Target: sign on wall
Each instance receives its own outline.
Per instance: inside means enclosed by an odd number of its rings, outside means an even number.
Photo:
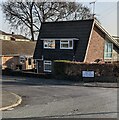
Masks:
[[[82,71],[82,77],[94,77],[94,73],[95,75],[94,71]]]

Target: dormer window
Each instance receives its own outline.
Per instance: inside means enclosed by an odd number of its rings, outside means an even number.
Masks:
[[[60,40],[60,49],[73,49],[73,40]]]
[[[44,40],[44,48],[56,49],[55,48],[55,40]]]

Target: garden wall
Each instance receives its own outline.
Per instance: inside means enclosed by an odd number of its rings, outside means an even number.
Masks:
[[[58,62],[54,62],[54,74],[55,78],[64,79],[68,79],[81,81],[90,82],[94,81],[99,82],[117,82],[119,77],[119,63],[113,64],[101,64],[101,63],[99,64],[95,63],[91,64],[87,64],[75,62],[60,62],[56,61]],[[95,73],[95,77],[93,78],[82,78],[82,71],[94,71]]]
[[[14,71],[10,69],[4,69],[6,70],[2,70],[2,75],[14,76],[25,77],[38,78],[51,79],[52,78],[52,74],[48,74],[42,73],[43,74],[38,74],[32,71],[31,72],[29,71]]]

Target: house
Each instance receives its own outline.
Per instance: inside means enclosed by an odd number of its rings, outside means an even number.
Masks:
[[[88,63],[103,61],[104,62],[110,62],[119,61],[119,44],[107,31],[98,21],[94,19],[89,19],[91,20],[86,20],[68,21],[50,22],[42,23],[40,31],[35,50],[34,55],[34,59],[36,60],[37,66],[37,73],[44,72],[52,72],[52,67],[54,59],[55,60],[68,60],[81,62]]]
[[[16,41],[29,41],[31,40],[22,35],[18,35],[12,34],[11,40],[12,39]]]
[[[4,32],[0,30],[0,39],[3,40],[11,40],[12,35],[8,33]]]
[[[113,53],[113,59],[114,61],[118,61],[119,63],[119,53],[114,50]],[[115,41],[116,39],[116,41],[119,45],[119,37],[117,36],[112,36]]]
[[[26,70],[33,69],[34,67],[33,53],[34,53],[36,42],[26,41],[16,41],[0,40],[0,43],[2,47],[2,53],[1,51],[0,56],[2,63],[2,69],[9,68],[13,70]]]
[[[17,35],[12,32],[12,34],[8,33],[5,32],[0,30],[0,39],[2,40],[6,40],[19,41],[29,41],[31,40],[22,35]]]

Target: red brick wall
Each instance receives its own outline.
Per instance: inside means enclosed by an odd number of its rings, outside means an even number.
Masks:
[[[97,59],[101,59],[104,58],[104,35],[95,25],[94,27],[91,38],[89,45],[88,52],[87,50],[87,55],[85,61],[86,62],[93,62]]]
[[[21,64],[19,62],[19,56],[17,57],[9,56],[5,56],[3,57],[2,58],[2,69],[8,68],[12,69],[16,69],[16,65],[17,65]],[[34,68],[33,60],[32,58],[32,63],[31,68],[28,68],[28,60],[23,64],[22,65],[22,70],[26,70]]]

